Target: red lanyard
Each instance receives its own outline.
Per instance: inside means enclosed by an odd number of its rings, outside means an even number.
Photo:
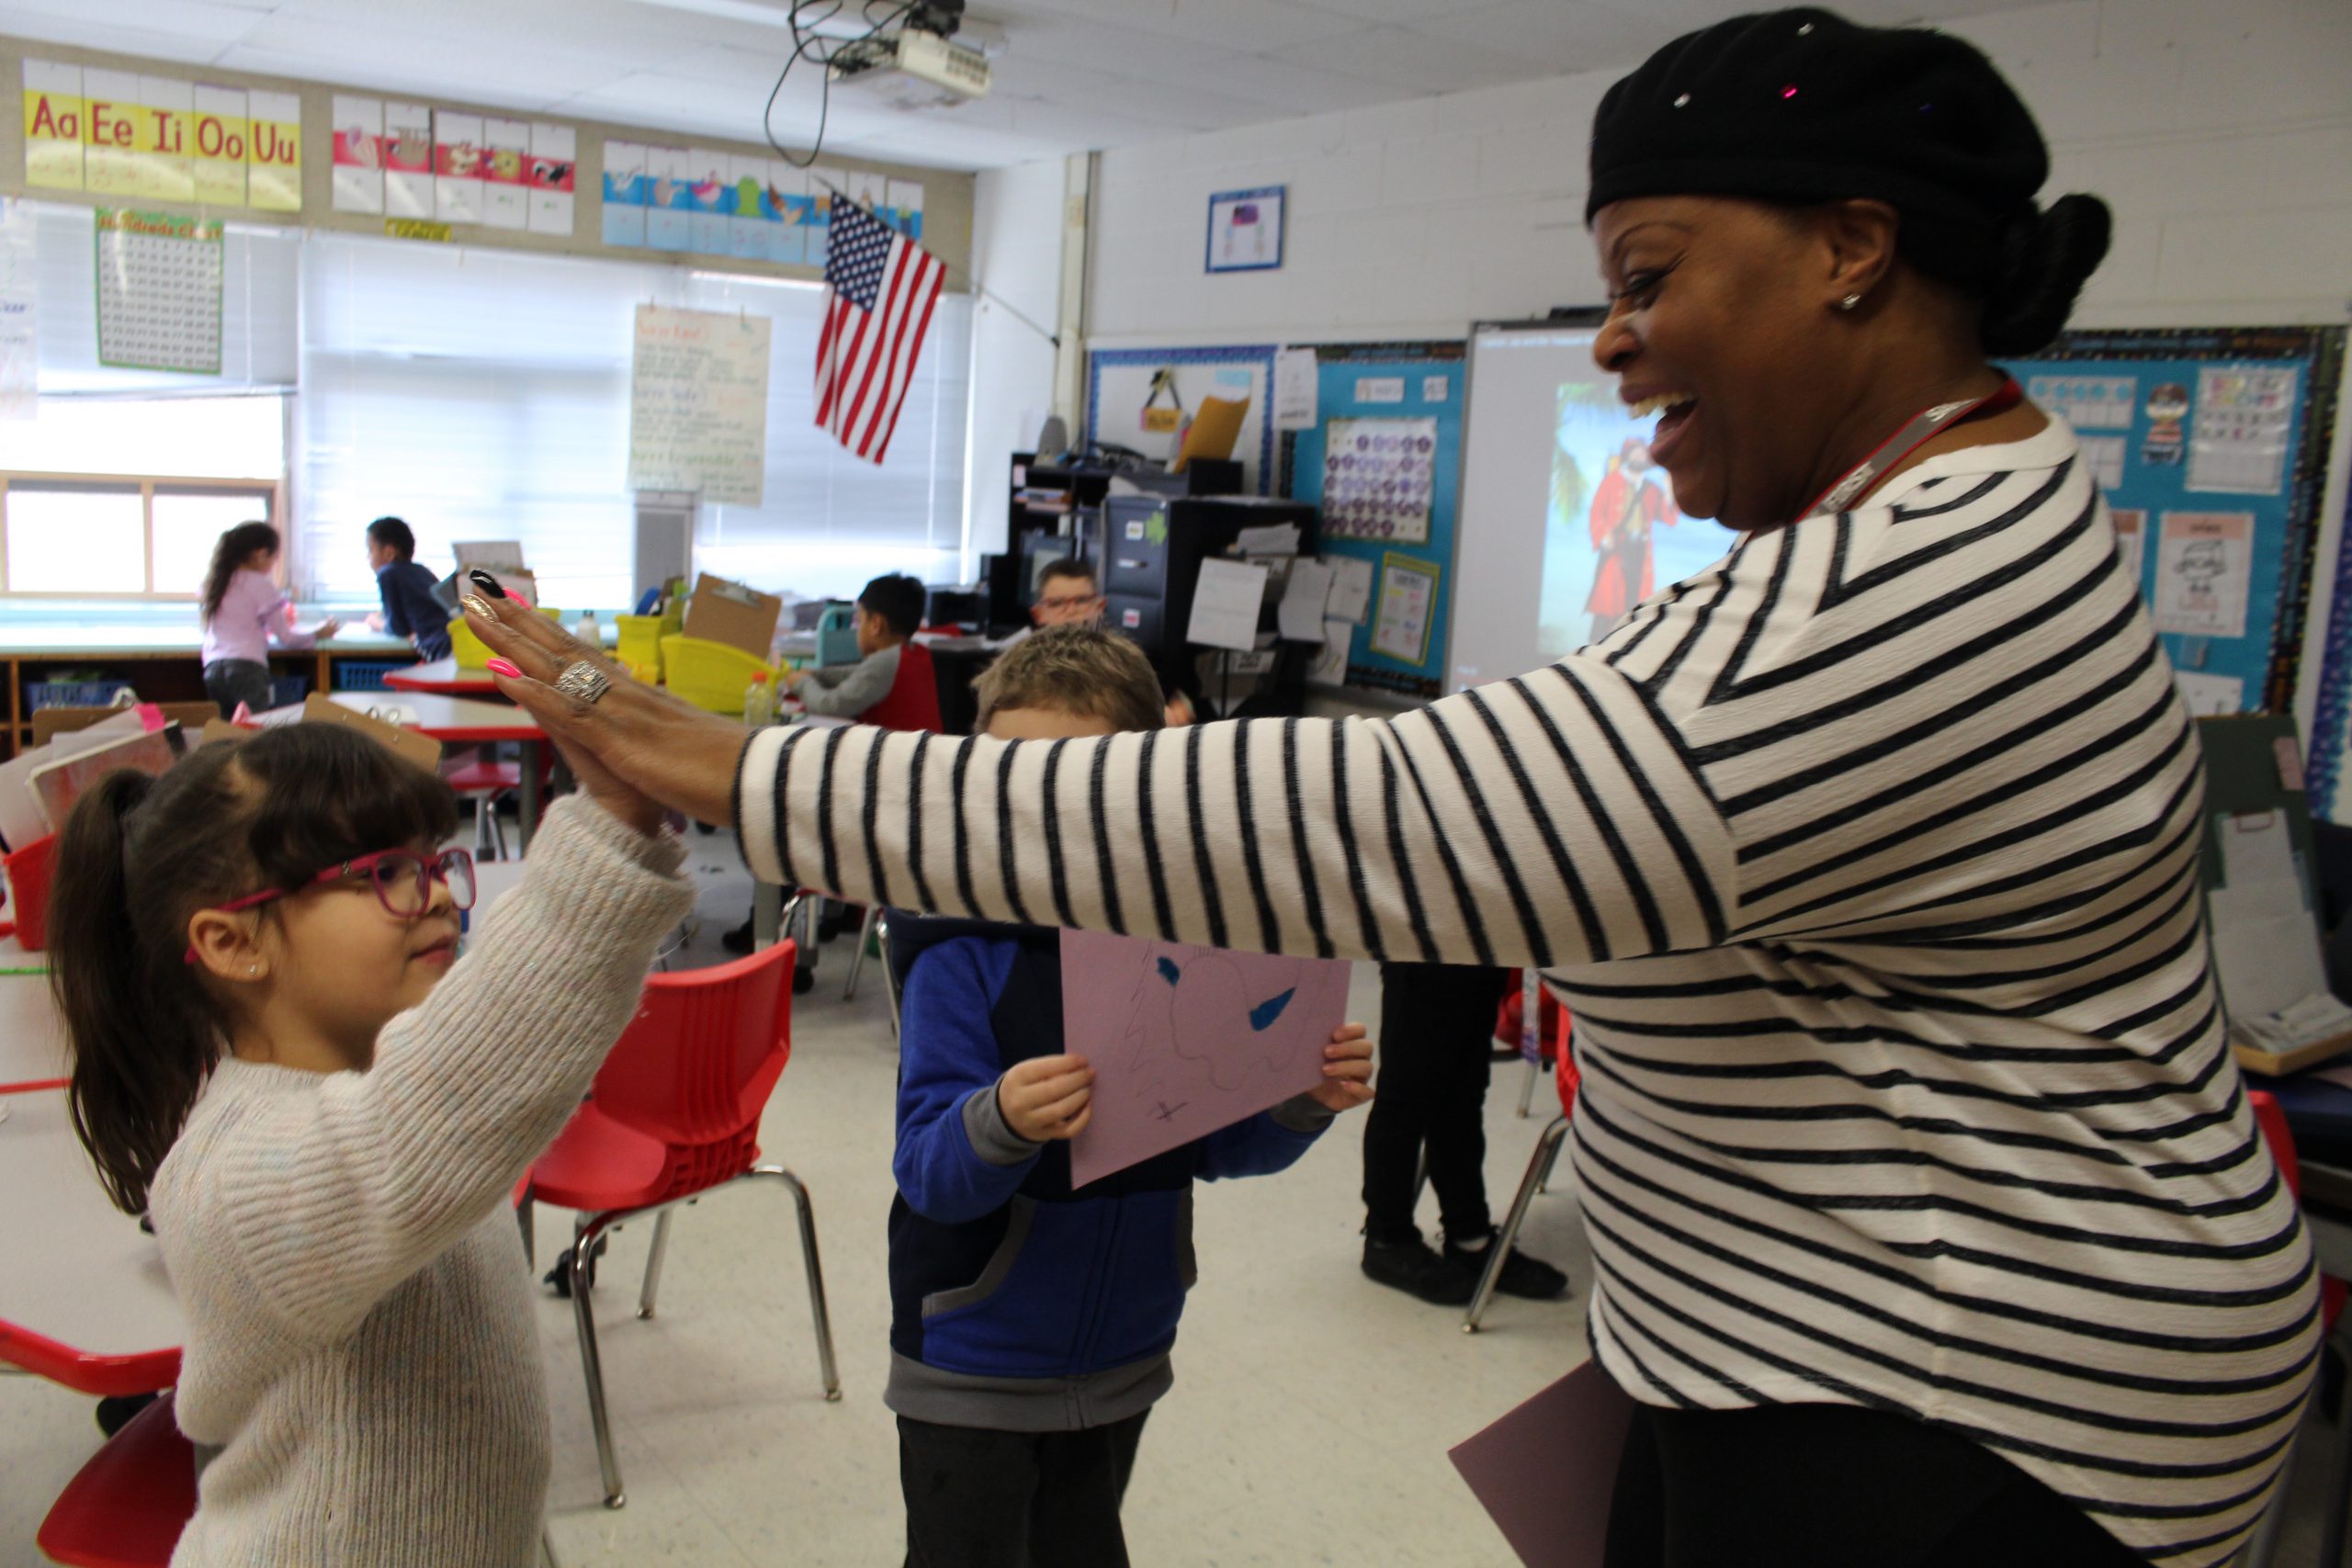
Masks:
[[[2017,380],[2007,378],[2000,388],[1986,397],[1933,406],[1917,414],[1894,433],[1860,464],[1821,494],[1800,514],[1801,519],[1847,511],[1890,471],[1943,430],[1969,420],[2001,413],[2023,401],[2024,393]]]

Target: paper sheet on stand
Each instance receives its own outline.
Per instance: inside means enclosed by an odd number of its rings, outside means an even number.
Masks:
[[[1256,647],[1258,624],[1270,570],[1262,564],[1214,558],[1203,560],[1185,638],[1190,643],[1249,652]]]
[[[1311,683],[1334,686],[1345,684],[1348,659],[1351,638],[1351,627],[1347,621],[1334,619],[1326,621],[1324,629],[1325,642],[1309,665],[1306,678]]]
[[[1331,595],[1327,607],[1329,615],[1355,625],[1363,625],[1369,617],[1374,584],[1374,563],[1368,559],[1345,555],[1325,558],[1334,575]]]
[[[1250,557],[1296,555],[1301,539],[1301,531],[1297,525],[1286,523],[1254,526],[1241,529],[1238,535],[1236,547],[1242,555]],[[1219,498],[1224,502],[1235,498]]]
[[[2222,818],[2214,826],[2224,870],[2223,885],[2209,891],[2215,962],[2227,1008],[2233,1016],[2258,1015],[2287,1008],[2327,987],[2316,922],[2298,871],[2284,811]]]
[[[1276,431],[1311,430],[1317,423],[1318,397],[1317,359],[1313,349],[1286,348],[1277,352],[1274,374],[1273,410]]]
[[[1303,558],[1293,563],[1279,608],[1278,624],[1281,637],[1297,641],[1319,642],[1325,639],[1325,610],[1332,581],[1331,568],[1317,560]]]

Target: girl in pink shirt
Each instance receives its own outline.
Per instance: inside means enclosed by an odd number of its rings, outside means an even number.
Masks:
[[[307,631],[293,624],[293,604],[272,578],[281,542],[277,529],[266,522],[250,522],[234,526],[220,536],[205,581],[202,599],[204,635],[202,653],[204,686],[224,718],[232,716],[240,703],[255,712],[269,707],[270,678],[267,660],[270,643],[290,650],[307,649],[337,633],[340,622],[331,617]]]

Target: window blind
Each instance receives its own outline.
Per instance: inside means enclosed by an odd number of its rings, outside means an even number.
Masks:
[[[644,302],[766,315],[772,321],[765,489],[761,508],[704,506],[696,530],[696,567],[807,597],[852,592],[876,572],[902,569],[932,581],[960,575],[969,344],[968,299],[943,296],[887,464],[879,468],[846,455],[813,424],[813,363],[824,295],[813,286],[646,265],[315,235],[304,251],[302,373],[296,499],[306,590],[325,598],[364,597],[373,592],[361,534],[368,519],[390,513],[409,521],[427,565],[446,569],[456,539],[521,539],[548,603],[565,608],[621,606],[632,598],[634,497],[628,486],[629,378],[635,308]]]

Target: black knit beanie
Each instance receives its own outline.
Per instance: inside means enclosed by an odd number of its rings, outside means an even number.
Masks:
[[[1905,259],[1985,302],[1984,345],[1993,353],[2024,353],[2054,336],[2081,286],[2107,250],[2109,214],[2097,197],[2066,197],[2044,213],[2033,199],[2050,173],[2047,148],[2030,114],[1993,64],[1969,43],[1928,29],[1870,28],[1811,7],[1736,17],[1671,41],[1605,95],[1593,124],[1588,220],[1611,202],[1642,196],[1713,195],[1799,204],[1854,197],[1885,200],[1901,213]]]

